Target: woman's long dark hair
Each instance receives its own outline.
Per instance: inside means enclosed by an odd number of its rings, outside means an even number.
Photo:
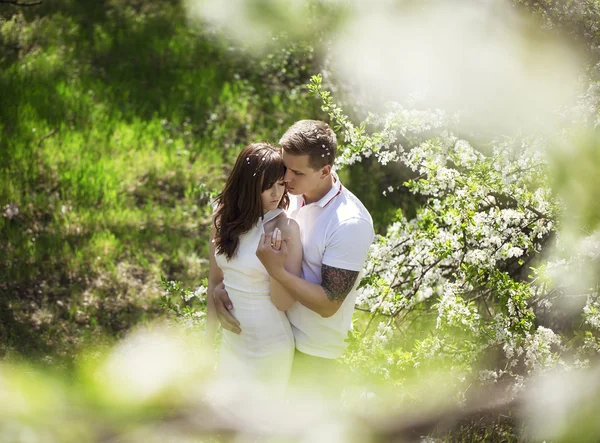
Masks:
[[[216,229],[215,244],[217,253],[224,254],[229,259],[235,256],[239,243],[239,237],[250,230],[263,215],[261,196],[262,192],[272,187],[276,182],[284,177],[285,171],[280,149],[265,143],[254,143],[245,147],[239,155],[222,191],[217,198],[217,208],[214,219],[214,224]],[[289,202],[289,196],[285,193],[278,207],[287,209]]]

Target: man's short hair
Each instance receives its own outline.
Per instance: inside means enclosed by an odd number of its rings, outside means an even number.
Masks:
[[[314,120],[300,120],[292,125],[284,134],[281,138],[279,143],[285,152],[292,155],[308,155],[311,168],[317,170],[327,165],[333,165],[336,156],[337,146],[336,136],[334,132],[328,124],[322,121]]]

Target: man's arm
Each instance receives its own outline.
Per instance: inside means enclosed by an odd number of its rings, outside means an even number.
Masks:
[[[285,270],[284,265],[287,252],[287,243],[283,243],[280,251],[272,249],[269,239],[263,238],[259,244],[257,255],[273,279],[279,282],[294,299],[313,311],[324,317],[329,317],[335,314],[353,287],[366,258],[369,247],[373,239],[373,231],[372,224],[367,220],[357,218],[344,221],[330,236],[326,245],[321,274],[321,284],[313,283],[293,275]]]
[[[359,271],[354,271],[337,268],[322,264],[322,281],[321,285],[329,301],[333,303],[338,302],[341,304],[353,287],[359,274]]]
[[[294,275],[285,269],[284,265],[287,254],[287,246],[285,241],[279,251],[273,249],[270,244],[270,236],[265,235],[261,239],[257,251],[257,255],[268,271],[272,278],[276,280],[294,299],[323,317],[329,317],[335,314],[353,287],[360,272],[336,268],[325,265],[322,266],[322,281],[321,285],[307,281],[298,276]]]
[[[274,278],[299,302],[311,310],[326,318],[330,317],[336,313],[353,287],[360,272],[330,267],[324,264],[322,267],[322,281],[321,285],[304,280],[286,271]]]
[[[230,312],[234,307],[222,282],[216,286],[213,292],[212,297],[217,318],[218,318],[219,322],[223,328],[237,334],[241,333],[240,323]]]

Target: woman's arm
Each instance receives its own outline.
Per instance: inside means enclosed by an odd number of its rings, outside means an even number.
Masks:
[[[284,218],[278,225],[283,238],[286,242],[288,252],[284,267],[290,273],[297,276],[301,276],[301,269],[303,255],[299,226],[293,219]],[[285,311],[292,306],[295,300],[276,279],[270,277],[271,291],[271,299],[274,305],[281,311]]]
[[[213,343],[218,325],[219,324],[213,294],[214,288],[223,281],[223,272],[216,263],[215,254],[215,245],[214,240],[216,233],[215,225],[212,225],[209,243],[209,264],[210,262],[209,272],[207,294],[207,311],[206,332],[206,336],[208,343]]]

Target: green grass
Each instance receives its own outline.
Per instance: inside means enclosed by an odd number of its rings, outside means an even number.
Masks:
[[[190,27],[178,2],[113,1],[89,4],[68,0],[45,3],[38,8],[0,8],[0,160],[0,205],[3,213],[8,204],[19,209],[18,216],[0,218],[0,246],[5,252],[0,258],[0,355],[19,353],[31,357],[74,355],[88,340],[103,336],[115,339],[135,324],[158,315],[159,278],[163,275],[191,286],[207,274],[207,247],[210,192],[220,188],[229,166],[243,145],[255,140],[276,141],[284,128],[295,120],[315,114],[315,105],[301,86],[308,80],[308,67],[277,83],[276,66],[263,64],[232,47],[231,43],[198,25]]]

